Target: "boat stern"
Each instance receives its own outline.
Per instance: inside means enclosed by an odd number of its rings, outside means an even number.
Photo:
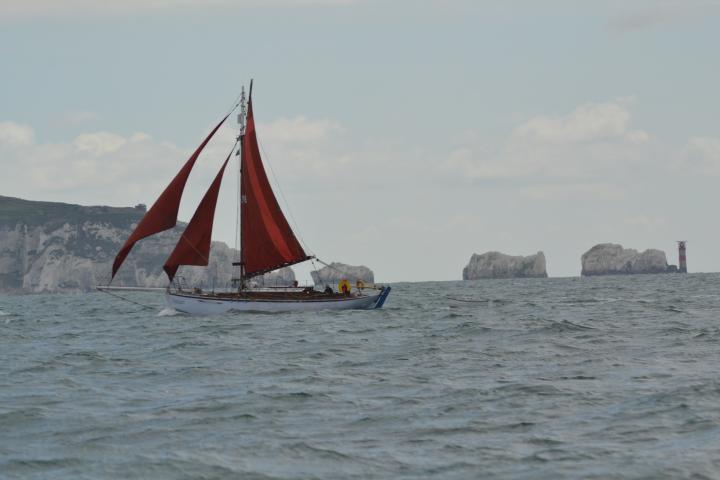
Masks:
[[[380,294],[379,295],[372,308],[375,309],[381,309],[389,295],[391,290],[391,286],[386,286],[384,287],[383,287]]]

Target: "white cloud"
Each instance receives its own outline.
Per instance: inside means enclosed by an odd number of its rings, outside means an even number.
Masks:
[[[631,131],[626,133],[624,137],[627,141],[633,144],[642,144],[646,143],[650,141],[650,136],[647,132],[639,130]]]
[[[536,116],[517,128],[513,134],[518,138],[540,143],[555,144],[567,144],[610,140],[615,139],[626,139],[636,143],[646,141],[648,137],[647,133],[641,131],[629,132],[628,127],[632,116],[629,106],[630,101],[626,99],[619,99],[611,102],[599,103],[588,103],[580,106],[570,113],[562,116]]]
[[[127,144],[128,140],[121,136],[106,132],[99,132],[95,133],[88,133],[77,136],[73,142],[73,146],[76,148],[78,153],[87,153],[94,156],[98,156],[111,153],[117,151]]]
[[[17,125],[11,122],[2,122],[0,126],[0,147],[3,151],[2,166],[4,173],[0,178],[0,187],[5,194],[28,198],[53,198],[59,195],[64,199],[73,194],[81,198],[93,198],[95,203],[102,203],[121,204],[132,202],[134,197],[142,190],[157,191],[159,183],[154,176],[145,173],[165,170],[169,179],[172,170],[185,154],[177,147],[152,141],[148,135],[139,133],[126,137],[107,132],[82,133],[69,142],[39,144],[34,141],[35,135],[30,127]]]
[[[687,173],[704,175],[709,174],[720,174],[720,139],[709,137],[695,137],[690,139],[686,148],[686,154],[683,162],[678,166]]]
[[[617,186],[610,186],[615,178],[622,177],[629,171],[647,163],[650,156],[647,146],[651,136],[645,131],[631,129],[632,118],[631,99],[621,98],[610,102],[582,104],[568,114],[554,116],[540,115],[533,117],[517,126],[505,141],[493,147],[481,142],[466,134],[461,137],[470,140],[451,151],[444,162],[445,170],[458,172],[468,179],[491,181],[521,181],[526,187],[525,195],[536,198],[591,195],[602,197],[613,197],[621,194]]]
[[[1,162],[4,173],[0,178],[0,188],[5,194],[29,198],[53,198],[84,203],[130,204],[139,202],[152,203],[154,195],[162,189],[196,146],[183,149],[169,142],[157,141],[147,134],[140,132],[127,136],[105,131],[81,133],[68,142],[48,143],[36,143],[33,128],[12,122],[0,122],[0,149],[3,153]],[[325,182],[334,175],[351,174],[348,169],[354,157],[342,152],[336,140],[344,130],[339,124],[328,120],[314,121],[303,116],[257,125],[265,159],[278,174],[280,181],[294,186],[314,182]],[[205,149],[194,171],[189,189],[200,191],[205,188],[234,143],[237,133],[235,125],[225,124]],[[197,143],[201,141],[206,132],[197,134]],[[272,181],[273,172],[268,171]]]
[[[0,147],[9,148],[16,148],[33,145],[34,137],[34,133],[32,128],[12,122],[0,122]]]

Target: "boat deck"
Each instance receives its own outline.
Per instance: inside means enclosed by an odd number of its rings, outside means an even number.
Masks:
[[[285,300],[337,300],[347,298],[357,298],[363,296],[358,294],[329,293],[321,292],[311,289],[296,291],[253,291],[231,292],[207,292],[195,290],[188,291],[184,290],[176,290],[171,293],[182,295],[199,296],[206,298],[221,300],[268,300],[272,301]]]

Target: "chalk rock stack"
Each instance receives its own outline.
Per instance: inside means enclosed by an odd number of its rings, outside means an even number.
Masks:
[[[545,254],[542,252],[528,256],[512,256],[493,251],[480,254],[473,254],[468,264],[463,270],[463,280],[502,278],[547,278]]]
[[[328,285],[335,288],[341,279],[347,279],[353,286],[359,279],[366,284],[374,284],[374,274],[372,270],[365,266],[353,266],[340,263],[332,262],[329,267],[326,266],[316,271],[310,272],[315,285],[321,287]]]
[[[665,252],[655,249],[650,249],[640,252],[634,249],[624,249],[620,244],[605,243],[596,245],[582,255],[581,259],[582,267],[581,275],[586,276],[605,275],[669,273],[677,270],[676,266],[668,265]]]

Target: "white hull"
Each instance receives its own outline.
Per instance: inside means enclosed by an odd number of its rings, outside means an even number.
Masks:
[[[304,300],[261,300],[239,299],[225,299],[199,294],[172,292],[166,293],[166,301],[169,306],[177,311],[195,315],[213,315],[231,312],[279,312],[302,311],[337,310],[362,309],[366,310],[371,309],[381,308],[390,291],[390,287],[386,287],[376,295],[330,299]]]

